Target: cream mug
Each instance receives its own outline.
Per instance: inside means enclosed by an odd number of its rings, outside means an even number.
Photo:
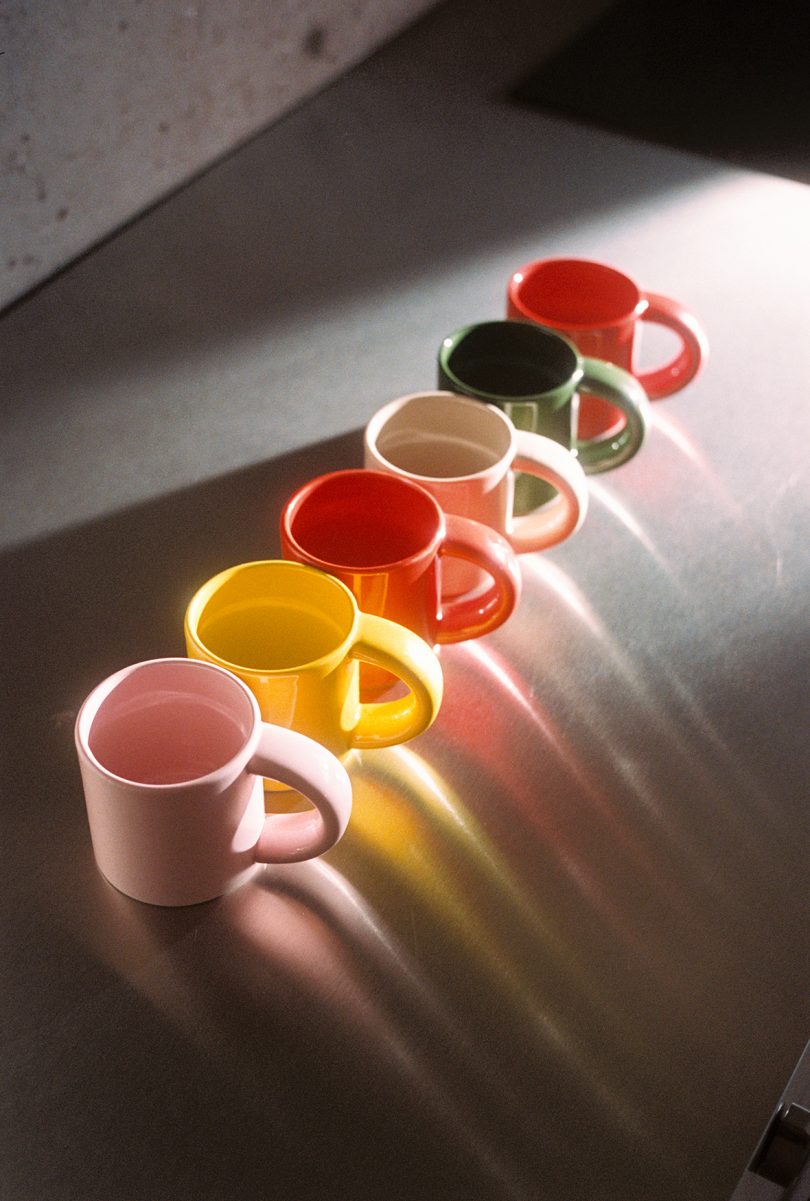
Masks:
[[[505,413],[493,406],[447,391],[419,392],[398,398],[379,409],[367,424],[364,436],[365,467],[391,473],[418,483],[434,497],[444,511],[478,521],[501,533],[517,553],[542,551],[563,541],[580,529],[588,510],[588,487],[584,471],[572,452],[551,438],[516,428]],[[552,499],[521,515],[514,514],[515,470],[543,480],[557,492]],[[483,581],[483,575],[468,564],[447,560],[444,565],[443,596],[454,596]]]

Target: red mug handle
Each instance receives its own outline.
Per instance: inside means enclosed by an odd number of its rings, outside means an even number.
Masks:
[[[637,375],[650,400],[664,398],[685,387],[697,374],[708,357],[708,342],[705,334],[695,315],[672,299],[655,293],[643,293],[648,305],[641,315],[643,321],[656,323],[671,329],[680,339],[682,344],[679,353],[666,365]]]
[[[520,597],[522,580],[516,555],[506,539],[485,524],[457,515],[445,514],[446,535],[439,552],[441,556],[454,556],[484,570],[492,577],[490,585],[483,591],[452,598],[443,602],[437,637],[439,644],[453,643],[479,637],[495,629],[506,621],[516,607]]]

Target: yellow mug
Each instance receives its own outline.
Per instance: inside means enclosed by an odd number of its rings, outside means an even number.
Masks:
[[[256,696],[263,720],[292,729],[311,737],[342,759],[352,750],[388,747],[410,740],[431,726],[438,712],[443,694],[443,677],[435,652],[417,635],[394,621],[362,612],[346,584],[311,566],[279,560],[263,560],[230,567],[206,582],[193,597],[185,614],[185,634],[188,657],[206,660],[231,670]],[[369,703],[359,702],[359,660],[391,671],[407,686],[407,694],[392,700]]]

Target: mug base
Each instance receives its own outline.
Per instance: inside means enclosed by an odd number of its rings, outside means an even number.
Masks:
[[[104,881],[119,894],[139,903],[162,908],[179,908],[205,904],[227,895],[241,888],[260,872],[264,871],[265,865],[254,861],[245,869],[233,877],[225,886],[203,894],[197,894],[190,891],[186,894],[155,892],[151,890],[131,889],[120,884],[108,876],[97,866],[99,874]]]

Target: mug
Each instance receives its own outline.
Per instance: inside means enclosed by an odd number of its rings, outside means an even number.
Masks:
[[[647,433],[649,404],[643,388],[631,374],[618,367],[594,358],[583,358],[572,343],[561,334],[524,321],[496,320],[464,326],[442,340],[438,356],[438,387],[496,405],[508,415],[516,427],[550,437],[576,453],[586,473],[601,472],[618,467],[639,452]],[[624,424],[611,439],[580,438],[578,430],[579,391],[589,392],[618,407],[624,416]],[[548,485],[521,473],[516,482],[516,510],[522,514],[554,495]]]
[[[256,696],[263,719],[308,735],[343,760],[351,750],[393,746],[418,736],[430,726],[438,713],[443,693],[443,674],[434,651],[412,631],[383,617],[361,611],[350,589],[335,577],[307,565],[279,560],[263,560],[230,567],[206,582],[190,601],[185,618],[185,636],[188,655],[223,665],[244,681]],[[360,703],[357,669],[361,660],[393,674],[406,685],[406,695],[384,702]]]
[[[280,523],[283,555],[336,575],[350,588],[362,609],[405,625],[431,645],[453,643],[482,636],[500,626],[512,614],[518,602],[522,583],[517,560],[507,541],[491,528],[464,517],[443,513],[437,501],[422,486],[398,476],[365,469],[339,471],[315,478],[298,490],[284,506]],[[448,558],[471,564],[486,573],[487,583],[483,591],[454,597],[442,604],[442,571]],[[364,673],[362,682],[371,689],[384,680],[378,673]]]
[[[444,512],[470,518],[493,528],[506,538],[516,553],[540,551],[564,541],[581,527],[588,509],[587,481],[581,466],[570,452],[552,439],[523,430],[516,430],[509,418],[496,407],[449,392],[421,392],[395,399],[376,412],[366,426],[364,437],[365,467],[388,472],[419,484],[435,498]],[[553,501],[526,514],[514,515],[514,470],[535,476],[557,490]],[[453,596],[481,583],[481,574],[468,565],[447,559],[443,565],[442,596]]]
[[[679,302],[662,295],[643,291],[631,278],[614,268],[594,261],[562,258],[532,261],[513,273],[507,288],[507,317],[531,321],[564,333],[583,354],[606,360],[634,373],[650,399],[661,399],[685,387],[695,376],[708,357],[708,342],[697,318]],[[637,371],[634,365],[641,327],[644,322],[661,324],[675,333],[681,343],[678,352],[670,362],[649,371]],[[580,437],[610,437],[622,426],[622,414],[598,396],[581,397],[579,420]]]
[[[148,660],[122,669],[98,685],[84,701],[75,724],[75,738],[94,853],[99,870],[118,890],[140,901],[163,906],[189,905],[213,899],[244,883],[261,864],[295,862],[320,855],[340,840],[349,819],[352,801],[350,781],[341,763],[321,746],[301,734],[263,723],[253,694],[236,676],[217,666],[181,658]],[[314,804],[314,810],[265,816],[261,776],[272,776],[301,791]]]

